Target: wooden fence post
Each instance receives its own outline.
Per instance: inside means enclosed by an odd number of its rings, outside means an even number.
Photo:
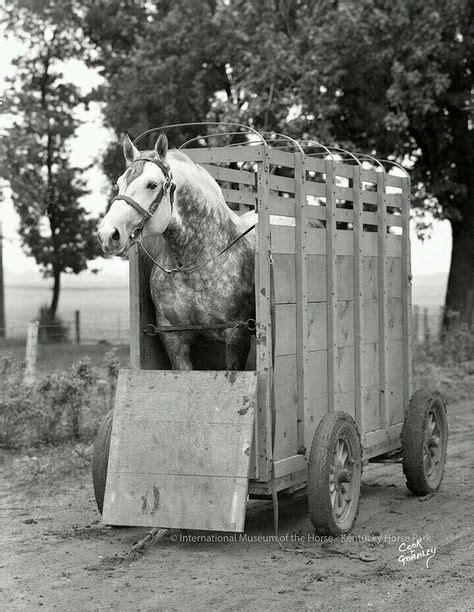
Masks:
[[[30,385],[34,384],[36,376],[36,367],[37,357],[38,339],[39,321],[30,321],[28,325],[26,351],[26,358],[25,356],[26,366],[24,376],[24,385]]]
[[[80,334],[80,311],[76,309],[75,314],[75,340],[76,344],[80,344],[81,339]]]
[[[430,331],[428,316],[428,309],[426,306],[423,310],[423,340],[425,345],[429,345],[431,336]]]
[[[419,336],[419,323],[420,307],[416,305],[413,308],[413,337],[415,346],[418,346]]]

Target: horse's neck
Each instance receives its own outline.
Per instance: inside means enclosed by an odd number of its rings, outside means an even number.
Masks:
[[[224,203],[215,200],[216,196],[212,191],[208,194],[205,190],[184,182],[179,188],[177,202],[177,214],[164,234],[168,252],[177,263],[184,266],[198,263],[202,260],[216,254],[216,252],[225,246],[238,235],[238,231],[230,211]]]

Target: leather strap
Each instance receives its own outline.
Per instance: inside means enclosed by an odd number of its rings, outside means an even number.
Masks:
[[[170,170],[161,160],[148,157],[139,157],[131,164],[141,161],[154,163],[163,173],[165,177],[165,181],[157,195],[152,202],[148,210],[144,209],[141,205],[132,198],[124,194],[120,194],[116,196],[108,203],[105,214],[107,214],[114,201],[119,200],[123,200],[141,214],[142,218],[139,224],[135,227],[130,236],[129,240],[133,241],[141,234],[146,224],[157,209],[167,191],[169,191],[171,210],[173,213],[174,193],[177,187],[172,180],[172,176]]]

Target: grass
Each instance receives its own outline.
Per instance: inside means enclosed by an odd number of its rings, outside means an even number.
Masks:
[[[56,344],[38,344],[37,369],[39,375],[60,370],[65,370],[70,368],[72,364],[85,357],[89,358],[93,367],[100,367],[105,355],[112,347],[109,343],[91,344],[82,344],[58,343]],[[0,343],[0,358],[10,355],[17,361],[23,361],[25,358],[25,340],[2,340]],[[120,366],[124,368],[129,366],[129,345],[120,345],[115,347]]]

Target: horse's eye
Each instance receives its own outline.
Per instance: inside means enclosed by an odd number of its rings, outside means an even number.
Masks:
[[[147,189],[153,190],[157,188],[157,184],[153,182],[151,182],[147,184]]]
[[[119,189],[118,185],[116,183],[113,187],[113,191],[114,193],[118,193]]]

